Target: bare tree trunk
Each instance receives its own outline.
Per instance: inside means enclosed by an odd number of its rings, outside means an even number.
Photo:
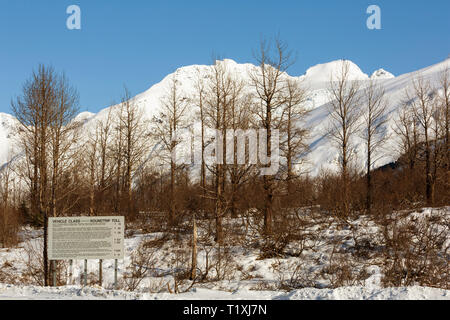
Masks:
[[[447,65],[447,67],[442,73],[440,80],[440,86],[442,90],[442,94],[440,98],[440,106],[441,110],[440,123],[443,133],[444,143],[443,166],[444,170],[444,181],[446,181],[446,185],[450,187],[450,70]]]
[[[46,132],[48,123],[42,122],[41,126],[40,157],[40,177],[39,200],[39,211],[44,220],[44,246],[43,250],[44,268],[44,286],[48,286],[49,284],[48,251],[47,253],[48,243],[48,211],[46,203],[45,192],[47,192],[47,169],[46,150],[45,146],[47,141],[47,137]]]
[[[223,165],[219,163],[216,166],[216,193],[215,198],[216,196],[215,209],[215,215],[216,229],[215,240],[218,244],[222,244],[223,240],[222,215],[223,217],[223,192],[222,188],[224,184],[223,183],[224,174],[223,173]],[[216,116],[216,129],[218,130],[222,129],[220,108],[220,104],[219,100],[217,105]],[[220,145],[219,141],[220,137],[216,135],[216,141],[215,139],[216,147],[216,152],[219,152]]]
[[[225,213],[225,197],[226,174],[225,170],[226,156],[225,148],[226,140],[225,130],[227,125],[226,120],[228,111],[230,94],[232,89],[231,84],[231,80],[227,72],[225,64],[215,60],[211,70],[212,75],[208,84],[207,107],[205,111],[210,122],[216,131],[215,141],[216,162],[213,166],[212,172],[214,176],[215,184],[215,193],[214,197],[215,202],[214,215],[216,228],[215,241],[219,244],[223,242],[223,232],[222,219]]]
[[[367,173],[367,186],[366,205],[366,210],[367,208],[369,214],[371,213],[372,203],[372,198],[373,190],[372,181],[371,162],[371,155],[372,151],[368,149],[367,160],[367,167],[366,165]],[[368,143],[369,146],[371,142],[369,138]]]
[[[205,210],[206,192],[206,174],[205,151],[206,147],[205,142],[205,120],[206,116],[204,103],[205,99],[206,90],[205,89],[205,83],[202,77],[201,70],[197,68],[197,79],[195,84],[196,94],[195,101],[198,102],[199,112],[199,117],[201,128],[201,168],[200,177],[201,199],[201,210]]]
[[[286,83],[283,111],[283,115],[280,126],[287,136],[285,141],[282,144],[287,163],[286,178],[288,194],[293,194],[294,190],[294,181],[295,177],[294,168],[294,158],[299,157],[301,153],[305,153],[309,148],[305,142],[309,130],[299,127],[309,112],[305,108],[304,104],[307,98],[307,92],[298,81],[292,80],[288,80]]]
[[[110,147],[110,134],[111,118],[112,114],[110,109],[107,119],[105,123],[100,122],[98,126],[99,132],[99,137],[100,159],[101,163],[100,164],[100,176],[98,200],[98,207],[102,209],[99,210],[105,210],[104,205],[104,193],[107,187],[106,184],[106,178],[107,164],[110,160],[110,157],[108,155],[108,151]]]
[[[97,135],[94,140],[90,142],[88,153],[89,167],[88,165],[89,171],[89,216],[94,216],[95,214],[95,186],[96,182],[95,175],[96,166],[97,152],[97,137],[98,139]]]
[[[125,87],[125,91],[121,105],[121,116],[119,119],[121,129],[122,127],[124,138],[123,143],[125,174],[124,180],[126,196],[127,215],[131,218],[134,216],[133,197],[133,175],[138,167],[139,168],[148,149],[148,136],[146,122],[143,118],[144,116],[143,112],[132,98],[128,90]]]
[[[387,105],[384,99],[384,91],[381,86],[376,85],[374,81],[370,81],[366,88],[364,88],[365,106],[363,114],[364,122],[364,129],[362,135],[363,140],[365,140],[367,156],[366,170],[367,179],[366,208],[369,214],[372,208],[373,196],[372,171],[371,169],[374,163],[373,155],[380,147],[387,137],[383,131],[383,127],[387,120],[387,116],[386,111]]]
[[[430,83],[421,78],[419,78],[413,81],[414,92],[413,93],[416,99],[410,99],[412,102],[412,107],[415,117],[423,131],[425,150],[425,168],[426,194],[426,199],[427,205],[432,206],[433,202],[432,190],[431,161],[430,129],[432,128],[432,118],[435,111],[434,98],[430,96],[431,88]]]
[[[177,219],[176,214],[177,207],[176,198],[176,187],[178,182],[177,179],[178,178],[177,174],[181,168],[177,164],[174,158],[177,146],[180,142],[177,136],[177,130],[184,125],[184,116],[187,105],[178,88],[179,84],[175,74],[171,80],[170,87],[161,101],[164,108],[160,115],[160,119],[156,119],[157,127],[157,138],[161,140],[166,149],[166,156],[163,160],[171,159],[167,161],[170,163],[170,177],[169,206],[169,215],[168,219],[171,226],[175,224]]]
[[[429,139],[428,132],[428,128],[424,128],[425,134],[425,164],[426,186],[426,195],[427,205],[433,205],[432,188],[431,166],[431,152]]]
[[[175,193],[175,179],[176,179],[175,175],[175,171],[176,169],[175,164],[173,160],[171,160],[170,177],[170,225],[174,226],[176,219],[176,214]]]
[[[264,183],[265,196],[264,217],[264,222],[266,236],[272,234],[273,214],[273,184],[274,180],[272,176],[265,175],[263,179]],[[271,147],[272,125],[272,111],[271,113],[272,107],[267,103],[266,115],[266,119],[265,123],[266,125],[265,129],[267,130],[267,138],[266,143],[267,157],[271,160],[272,145]]]
[[[195,215],[194,213],[193,222],[193,229],[192,248],[192,254],[191,271],[190,280],[194,280],[196,278],[197,262],[197,238],[198,236],[197,231],[197,227]]]
[[[331,127],[329,133],[332,140],[336,145],[340,152],[340,160],[342,187],[342,215],[348,216],[350,212],[350,176],[349,167],[351,159],[353,155],[353,147],[351,140],[358,128],[358,122],[360,115],[359,111],[360,97],[358,93],[359,89],[358,82],[349,80],[349,65],[348,61],[342,61],[341,70],[335,79],[333,74],[330,81],[330,87],[329,91],[332,99],[329,108],[331,120]]]
[[[267,152],[267,156],[270,160],[272,156],[272,148],[271,143],[273,127],[276,127],[275,118],[273,112],[281,107],[284,103],[283,90],[285,81],[282,76],[293,63],[290,52],[287,52],[287,46],[276,37],[274,45],[275,54],[271,58],[272,50],[272,46],[265,41],[261,41],[258,55],[256,58],[259,66],[258,71],[250,75],[254,87],[256,92],[256,98],[259,102],[261,108],[259,113],[263,126],[267,133],[267,139],[265,145]],[[263,176],[264,194],[264,231],[266,235],[272,234],[274,195],[274,176]]]
[[[205,123],[203,107],[203,98],[202,96],[203,92],[200,92],[200,107],[201,129],[201,148],[202,152],[201,157],[201,178],[202,200],[202,207],[203,211],[205,209],[206,189],[206,171],[205,154],[204,156],[205,150]]]

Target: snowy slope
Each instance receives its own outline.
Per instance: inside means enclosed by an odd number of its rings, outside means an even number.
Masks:
[[[4,113],[0,113],[0,167],[10,160],[14,155],[18,153],[17,143],[14,138],[15,134],[15,130],[18,126],[17,120],[13,116]]]
[[[84,260],[74,260],[72,266],[66,261],[61,264],[61,282],[67,286],[56,288],[42,288],[33,276],[33,270],[41,267],[38,257],[42,254],[43,230],[25,227],[19,232],[20,244],[11,248],[0,248],[0,299],[199,299],[322,299],[450,299],[450,290],[420,287],[421,280],[413,280],[410,286],[401,288],[385,288],[386,265],[391,263],[384,256],[385,241],[382,235],[384,227],[373,221],[373,217],[362,215],[350,224],[354,227],[343,226],[339,219],[326,213],[320,214],[307,210],[299,213],[309,221],[303,233],[307,238],[290,242],[285,252],[281,257],[261,259],[261,250],[250,243],[260,243],[261,239],[250,235],[258,229],[248,229],[248,238],[243,242],[230,239],[227,246],[230,251],[225,256],[229,270],[217,278],[215,267],[209,268],[217,262],[215,254],[217,247],[212,240],[204,240],[203,236],[209,233],[210,224],[208,220],[198,220],[198,231],[202,239],[199,246],[197,266],[200,274],[209,270],[205,280],[194,283],[188,280],[179,282],[180,292],[187,292],[179,295],[171,295],[169,287],[173,288],[174,276],[180,269],[189,268],[189,263],[179,264],[181,255],[189,261],[191,251],[189,234],[181,235],[180,239],[166,239],[162,232],[148,232],[130,224],[124,242],[126,256],[118,264],[118,291],[112,291],[114,280],[114,260],[103,260],[103,289],[97,285],[98,273],[98,260],[88,260],[89,288],[82,289]],[[419,226],[434,220],[432,235],[446,235],[446,241],[439,245],[444,253],[448,248],[450,238],[445,224],[450,216],[450,207],[436,208],[423,208],[414,212],[404,211],[393,213],[398,226],[414,221]],[[350,279],[340,281],[337,289],[329,267],[337,263],[351,273]],[[225,218],[224,223],[227,227],[241,225],[241,218]],[[357,248],[355,239],[368,244],[365,249]],[[135,274],[136,286],[130,287],[130,277]],[[144,266],[144,273],[135,273],[141,262]],[[145,262],[138,257],[145,247]],[[190,221],[185,222],[182,228],[188,228]],[[367,258],[361,259],[361,252]],[[128,289],[132,291],[119,291]]]
[[[308,164],[307,170],[313,175],[317,175],[321,168],[336,170],[338,162],[337,153],[326,136],[330,121],[327,110],[327,105],[330,100],[327,89],[332,74],[339,71],[342,60],[312,66],[304,75],[297,77],[291,77],[303,81],[303,85],[309,89],[308,107],[312,110],[306,122],[311,129],[310,143],[311,153],[307,156]],[[449,67],[450,59],[424,69],[395,77],[390,73],[382,69],[377,70],[370,77],[355,64],[350,61],[349,78],[363,83],[372,78],[384,86],[389,104],[390,120],[386,127],[386,134],[392,134],[392,126],[400,105],[401,100],[406,89],[411,86],[411,81],[419,75],[436,82],[442,70]],[[195,85],[198,73],[205,80],[209,75],[210,69],[206,66],[194,65],[177,69],[174,73],[169,75],[146,91],[132,98],[143,110],[146,118],[150,120],[159,114],[162,105],[161,100],[169,89],[172,77],[176,77],[180,85],[179,89],[183,97],[187,99],[192,98],[195,93]],[[4,164],[8,157],[9,151],[14,144],[10,138],[11,126],[14,121],[12,117],[4,114],[0,114],[0,164]],[[227,59],[221,62],[234,77],[248,82],[250,72],[257,67],[251,64],[239,64],[231,60]],[[111,108],[118,106],[112,106],[101,111],[97,114],[85,113],[80,114],[77,118],[85,124],[85,137],[93,129],[98,121],[105,121]],[[392,138],[381,152],[388,155],[379,159],[375,166],[381,166],[396,159],[397,156]],[[366,157],[362,141],[358,138],[355,138],[357,162],[362,168]],[[196,122],[195,115],[199,110],[193,103],[188,111],[188,118],[191,123]]]

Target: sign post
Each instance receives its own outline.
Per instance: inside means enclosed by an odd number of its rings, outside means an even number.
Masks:
[[[56,261],[54,260],[52,261],[51,261],[52,277],[52,286],[56,287],[57,283],[56,282]]]
[[[114,277],[114,289],[117,290],[118,288],[117,276],[118,266],[118,261],[119,260],[115,259]]]
[[[73,268],[73,261],[71,258],[69,261],[69,284],[72,285]]]
[[[87,259],[85,259],[84,262],[84,287],[88,286],[87,285]]]
[[[84,285],[87,286],[87,259],[98,259],[102,261],[106,259],[115,259],[115,287],[117,287],[117,269],[118,259],[124,259],[124,216],[117,217],[77,217],[49,218],[48,245],[48,256],[49,260],[84,260]]]
[[[99,261],[99,285],[102,286],[103,278],[103,274],[102,265],[103,261],[101,258]]]

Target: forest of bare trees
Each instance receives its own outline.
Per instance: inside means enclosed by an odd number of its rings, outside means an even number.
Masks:
[[[0,245],[7,248],[18,241],[17,233],[23,224],[43,229],[43,285],[50,285],[57,266],[47,260],[47,218],[52,217],[90,215],[123,215],[128,223],[179,237],[189,225],[193,230],[193,248],[189,278],[193,279],[208,278],[205,273],[197,272],[197,253],[205,242],[197,234],[197,224],[209,231],[219,249],[218,261],[225,262],[227,244],[237,237],[236,225],[230,225],[231,219],[247,232],[254,224],[263,241],[256,245],[262,251],[261,258],[284,255],[288,242],[305,239],[302,231],[307,223],[295,213],[300,207],[337,218],[353,227],[351,221],[361,215],[369,215],[387,230],[393,227],[392,215],[397,211],[427,206],[434,207],[449,205],[449,126],[450,82],[448,70],[443,72],[437,88],[423,78],[415,79],[410,91],[405,92],[391,137],[385,134],[389,117],[384,89],[374,81],[363,83],[349,79],[349,65],[344,59],[341,70],[330,79],[329,92],[331,99],[328,108],[331,124],[326,133],[339,157],[339,171],[335,173],[324,171],[316,177],[310,176],[304,166],[304,156],[309,151],[306,101],[309,93],[307,85],[285,76],[294,59],[286,44],[276,38],[272,41],[262,41],[255,53],[257,67],[246,82],[233,74],[215,58],[206,78],[198,71],[194,93],[188,95],[181,90],[176,72],[170,80],[170,87],[161,102],[162,110],[153,119],[147,120],[143,107],[136,102],[126,88],[120,103],[111,108],[103,121],[97,121],[84,140],[83,123],[76,120],[79,102],[77,90],[71,86],[67,77],[44,65],[40,66],[24,84],[21,95],[12,102],[13,112],[20,125],[15,135],[24,155],[19,159],[12,159],[0,172]],[[201,125],[201,162],[198,168],[179,164],[173,156],[179,142],[176,132],[191,127],[193,120],[187,118],[187,110],[195,110],[195,122]],[[272,136],[275,129],[280,131],[280,155],[284,159],[277,174],[260,176],[260,169],[271,165],[260,161],[247,161],[256,156],[250,145],[253,138],[263,143],[269,160],[273,151]],[[377,169],[375,165],[387,139],[397,141],[398,161],[390,167]],[[359,138],[364,144],[367,157],[364,171],[355,166],[355,142]],[[405,240],[386,235],[386,250],[393,250],[399,255]],[[243,131],[251,129],[265,129],[266,138],[245,136]],[[389,263],[390,284],[395,283],[396,261],[386,258]],[[239,154],[245,155],[246,163],[239,162]],[[215,129],[215,136],[208,135],[208,128]],[[216,158],[214,164],[208,161],[207,156]]]

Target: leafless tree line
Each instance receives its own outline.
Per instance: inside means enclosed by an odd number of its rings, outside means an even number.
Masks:
[[[332,77],[330,84],[331,101],[329,105],[331,124],[329,135],[339,152],[340,176],[342,187],[341,205],[340,212],[347,217],[351,210],[351,193],[349,189],[360,176],[358,170],[351,167],[355,156],[355,149],[358,136],[364,142],[367,158],[365,171],[366,187],[366,200],[365,209],[370,213],[373,202],[373,173],[374,165],[384,151],[382,146],[391,139],[397,141],[399,160],[399,165],[403,166],[405,161],[410,171],[417,175],[424,176],[426,206],[436,206],[436,184],[439,180],[441,185],[448,185],[448,107],[449,96],[448,69],[442,71],[440,82],[435,86],[421,76],[413,80],[411,87],[405,91],[398,117],[394,119],[393,136],[389,132],[387,125],[390,115],[384,89],[376,80],[364,81],[350,80],[349,75],[349,65],[348,61],[342,61],[342,67],[340,72]]]
[[[306,105],[309,90],[301,81],[288,77],[287,72],[296,59],[280,39],[262,41],[255,55],[258,67],[247,75],[247,81],[232,74],[225,64],[215,58],[207,73],[198,71],[194,94],[182,92],[180,80],[175,72],[161,102],[161,113],[148,122],[143,109],[125,88],[121,102],[108,110],[103,120],[91,119],[88,129],[77,117],[78,94],[65,77],[49,67],[41,66],[24,85],[22,94],[11,105],[20,125],[17,136],[24,153],[24,161],[13,161],[1,171],[0,241],[5,247],[20,223],[30,223],[44,228],[43,260],[44,284],[48,285],[56,267],[47,261],[47,217],[78,215],[125,215],[129,222],[138,221],[147,228],[149,223],[160,231],[180,233],[182,222],[206,219],[214,222],[212,233],[217,244],[223,246],[229,236],[224,218],[228,217],[245,219],[249,214],[261,236],[267,240],[262,246],[272,252],[290,241],[292,231],[285,231],[294,208],[317,206],[347,221],[356,213],[382,214],[387,207],[391,210],[404,208],[403,199],[421,199],[422,190],[417,183],[423,180],[425,203],[429,205],[448,204],[449,136],[448,110],[450,98],[448,70],[444,72],[437,89],[423,78],[416,79],[405,97],[393,130],[398,141],[401,171],[373,170],[383,145],[387,141],[388,103],[383,87],[375,81],[363,82],[350,79],[349,64],[343,60],[341,70],[330,79],[329,92],[332,99],[328,106],[331,123],[328,133],[339,153],[339,174],[324,173],[315,179],[302,173],[303,157],[308,151],[308,128],[305,122],[308,112]],[[263,143],[269,159],[272,151],[271,138],[273,129],[280,130],[280,153],[285,160],[277,175],[260,177],[259,170],[271,164],[239,164],[237,136],[229,136],[228,131],[246,130],[251,128],[264,128],[268,134]],[[187,110],[195,110],[201,133],[202,160],[199,170],[188,165],[179,165],[172,156],[179,143],[176,133],[179,129],[192,128]],[[356,139],[364,141],[367,157],[364,173],[357,172],[353,166]],[[212,148],[217,161],[212,165],[205,160],[205,151]],[[255,156],[248,148],[250,141],[245,141],[245,159]],[[192,254],[191,278],[195,278],[195,254]],[[216,129],[216,137],[207,137],[207,128]],[[22,186],[11,178],[11,171],[23,182]],[[225,150],[230,138],[234,141],[232,150]],[[409,173],[413,173],[414,183],[407,183]],[[85,128],[88,138],[84,139],[81,133]],[[16,229],[9,228],[13,220]]]

